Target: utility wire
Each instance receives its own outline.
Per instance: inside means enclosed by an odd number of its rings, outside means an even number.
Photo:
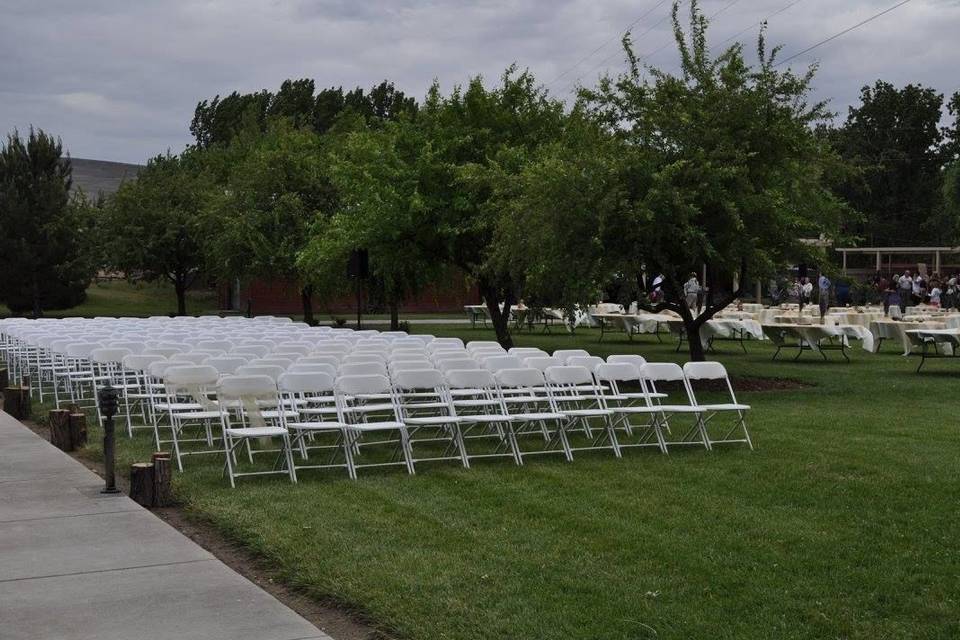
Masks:
[[[614,40],[621,37],[642,20],[669,0],[659,0],[649,9],[629,24],[620,34],[612,36],[605,41],[599,46],[579,60],[571,67],[564,71],[545,85],[549,87],[573,71],[595,54],[605,48]]]
[[[912,1],[913,0],[904,0],[884,10],[877,13],[862,21],[808,47],[777,63],[775,66],[779,67],[809,52],[875,20],[884,15]]]
[[[711,47],[713,49],[720,47],[729,42],[737,38],[752,29],[765,23],[804,0],[793,0],[776,11],[750,25]]]

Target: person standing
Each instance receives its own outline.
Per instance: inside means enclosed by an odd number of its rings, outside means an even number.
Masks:
[[[829,307],[829,296],[832,282],[822,272],[818,279],[818,290],[819,296],[818,298],[821,322],[822,323]]]
[[[913,283],[913,279],[911,278],[909,270],[906,270],[897,282],[897,289],[900,300],[900,305],[901,313],[905,313],[906,308],[910,303],[912,307]]]
[[[687,307],[695,314],[698,312],[698,300],[701,289],[696,274],[691,272],[688,281],[685,283],[683,288],[685,300]]]
[[[801,282],[800,291],[800,311],[802,312],[803,307],[811,303],[813,290],[813,285],[807,277],[803,277]]]

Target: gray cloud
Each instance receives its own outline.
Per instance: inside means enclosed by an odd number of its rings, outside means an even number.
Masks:
[[[616,73],[624,64],[618,35],[630,23],[656,5],[658,0],[274,0],[158,0],[119,3],[111,0],[0,0],[0,132],[34,125],[59,135],[74,156],[139,162],[166,149],[178,151],[190,141],[188,126],[196,101],[235,90],[275,89],[284,78],[312,77],[319,85],[368,86],[387,78],[412,95],[422,96],[435,77],[447,88],[479,73],[493,80],[513,61],[532,70],[545,84],[565,74],[548,86],[552,93],[568,98],[576,81],[590,85],[603,72]],[[898,84],[923,83],[947,94],[960,88],[954,65],[959,53],[960,4],[954,0],[914,0],[902,8],[792,62],[798,68],[818,59],[817,97],[831,99],[832,108],[842,115],[856,99],[861,86],[881,78]],[[782,45],[784,58],[890,5],[894,0],[804,0],[769,21],[768,42]],[[719,42],[786,5],[789,0],[703,0],[706,13],[720,12],[713,24],[710,41]],[[633,27],[637,53],[650,54],[649,63],[670,70],[676,63],[667,14],[670,2],[665,2]],[[758,27],[754,27],[740,37],[752,55]]]

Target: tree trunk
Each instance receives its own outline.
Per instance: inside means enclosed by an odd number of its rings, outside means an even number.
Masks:
[[[50,442],[55,446],[65,452],[69,452],[74,450],[70,429],[70,412],[66,409],[62,410],[50,410],[48,416],[48,422],[50,434]]]
[[[304,322],[311,326],[315,325],[315,320],[312,303],[313,289],[313,285],[307,285],[301,289],[301,298]]]
[[[177,277],[174,284],[177,301],[177,316],[186,316],[186,285],[184,279],[180,277]]]
[[[4,411],[9,414],[14,418],[18,420],[28,419],[31,414],[31,401],[28,387],[16,386],[14,387],[6,387],[4,390]]]
[[[700,326],[702,325],[692,318],[690,320],[684,317],[684,326],[688,342],[688,346],[690,357],[690,361],[699,362],[705,360],[705,353],[703,344],[700,338]]]
[[[130,474],[130,489],[129,494],[130,498],[142,506],[150,508],[154,505],[154,465],[151,463],[135,463],[131,465]]]
[[[513,301],[513,295],[508,293],[505,297],[503,309],[500,308],[499,299],[499,295],[495,287],[481,281],[478,286],[487,306],[495,332],[498,343],[505,349],[509,349],[513,347],[512,337],[509,330],[509,316]]]
[[[88,435],[86,421],[86,415],[82,412],[78,410],[70,413],[69,420],[69,426],[71,445],[74,449],[79,449],[85,447],[88,441]]]
[[[399,331],[399,306],[397,300],[392,300],[389,302],[390,320],[390,331]]]
[[[153,494],[153,506],[158,507],[166,507],[173,503],[171,484],[172,470],[171,454],[168,452],[155,452],[152,459],[153,469],[153,481],[154,485]]]

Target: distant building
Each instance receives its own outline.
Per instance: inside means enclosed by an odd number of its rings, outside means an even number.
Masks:
[[[139,165],[107,161],[76,158],[71,158],[72,174],[72,190],[74,191],[82,189],[89,197],[94,199],[101,195],[106,196],[115,193],[124,180],[134,180],[143,166]]]

